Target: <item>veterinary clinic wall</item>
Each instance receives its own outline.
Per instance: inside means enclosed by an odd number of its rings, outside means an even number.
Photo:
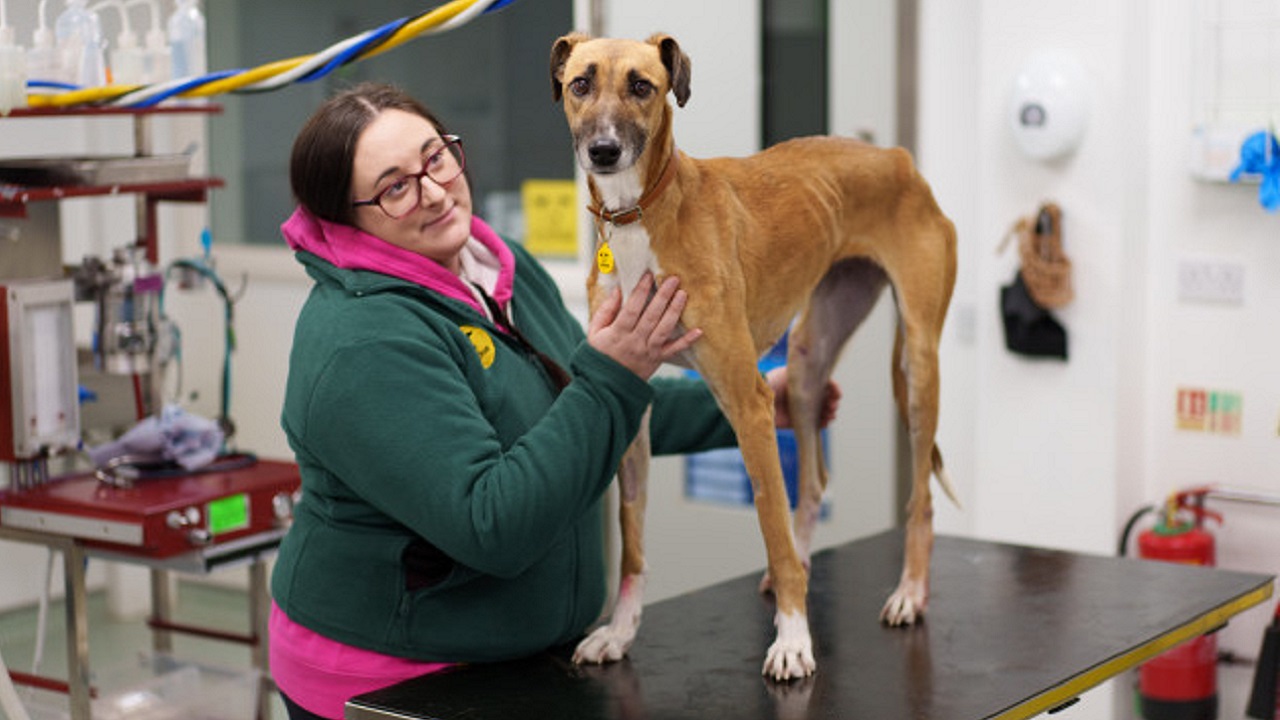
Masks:
[[[1256,184],[1236,186],[1194,180],[1188,169],[1192,120],[1192,33],[1200,6],[1195,0],[1047,2],[921,0],[919,160],[943,207],[960,226],[960,275],[941,351],[944,372],[940,441],[967,507],[960,513],[940,504],[937,529],[993,539],[1111,554],[1127,517],[1144,504],[1160,502],[1171,490],[1218,482],[1280,494],[1280,437],[1280,377],[1274,370],[1280,336],[1270,330],[1280,299],[1280,245],[1277,218],[1259,208]],[[996,256],[996,247],[1011,223],[1051,198],[1064,208],[1064,247],[1074,263],[1076,300],[1057,314],[1071,336],[1069,362],[1021,359],[1005,350],[997,301],[999,288],[1014,276],[1015,253]],[[1042,48],[1070,52],[1084,65],[1090,118],[1082,144],[1071,157],[1046,164],[1021,155],[1008,131],[1007,106],[1014,76],[1029,56]],[[1278,573],[1276,510],[1219,504],[1228,519],[1217,535],[1220,566]],[[1176,275],[1181,261],[1206,258],[1244,267],[1244,299],[1236,305],[1180,301]],[[1229,391],[1244,398],[1238,434],[1179,431],[1175,418],[1178,388]],[[1244,613],[1220,635],[1221,646],[1252,657],[1270,613],[1270,607]],[[1128,686],[1115,693],[1114,709],[1090,692],[1073,717],[1129,717]],[[1223,685],[1223,717],[1241,717],[1244,688]]]

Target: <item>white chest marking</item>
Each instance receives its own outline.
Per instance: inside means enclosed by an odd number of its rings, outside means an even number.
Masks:
[[[649,236],[642,223],[638,221],[627,225],[617,226],[606,223],[602,227],[604,238],[597,237],[597,243],[607,242],[614,259],[614,271],[608,274],[600,273],[597,281],[602,288],[608,290],[620,286],[626,299],[646,271],[652,271],[656,277],[661,274],[661,268],[651,250]],[[642,190],[637,171],[633,169],[607,176],[597,176],[593,178],[600,193],[604,207],[614,210],[624,210],[634,206],[639,199]]]
[[[610,290],[616,287],[622,287],[624,299],[628,297],[646,271],[652,271],[656,277],[662,273],[656,256],[651,251],[649,234],[639,222],[620,227],[605,227],[607,241],[614,260],[614,271],[608,274],[600,273],[597,281],[603,289]]]

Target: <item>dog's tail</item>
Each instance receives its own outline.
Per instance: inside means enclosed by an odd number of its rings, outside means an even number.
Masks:
[[[962,509],[962,505],[955,490],[948,473],[944,465],[940,451],[935,443],[932,453],[932,467],[933,473],[937,478],[940,485],[945,493],[957,509]]]

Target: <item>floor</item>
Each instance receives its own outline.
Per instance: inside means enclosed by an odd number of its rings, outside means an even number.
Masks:
[[[151,689],[163,697],[178,697],[181,703],[202,701],[201,693],[211,693],[218,698],[218,710],[209,710],[209,718],[251,717],[255,692],[249,648],[244,645],[175,634],[172,657],[158,662],[151,652],[151,632],[141,619],[114,619],[108,611],[105,593],[90,593],[88,610],[90,669],[100,699],[119,700],[100,713],[95,709],[95,720],[116,716],[111,707],[123,707],[126,690]],[[248,632],[247,594],[237,589],[180,581],[176,594],[175,621],[237,632]],[[31,673],[37,645],[38,612],[35,607],[0,614],[0,653],[10,669]],[[37,674],[66,678],[64,605],[59,600],[50,604],[42,657]],[[33,720],[53,720],[67,717],[65,696],[19,687],[19,694]],[[147,715],[135,709],[125,714],[129,719],[178,717],[191,718],[191,713],[172,714],[171,710]],[[271,691],[271,720],[284,720],[287,716],[277,694]]]

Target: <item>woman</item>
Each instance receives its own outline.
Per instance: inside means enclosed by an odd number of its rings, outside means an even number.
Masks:
[[[272,580],[270,666],[292,718],[341,718],[346,698],[457,663],[510,659],[574,640],[600,615],[606,598],[600,500],[646,409],[653,404],[653,451],[659,453],[690,452],[734,443],[733,433],[701,382],[673,378],[648,380],[661,364],[697,341],[700,331],[674,332],[686,298],[673,277],[657,285],[647,276],[624,303],[617,292],[592,316],[585,337],[548,275],[523,249],[498,237],[473,211],[462,145],[424,106],[391,86],[364,84],[339,94],[316,111],[294,143],[290,172],[298,209],[281,230],[316,283],[298,318],[281,421],[302,473],[303,497],[279,553]],[[832,415],[839,391],[831,392],[826,415]]]

